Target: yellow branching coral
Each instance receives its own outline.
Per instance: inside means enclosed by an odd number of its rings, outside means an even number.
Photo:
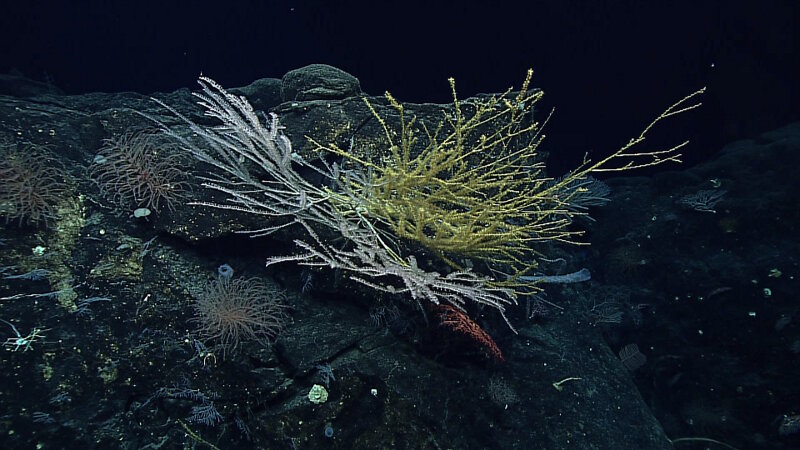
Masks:
[[[541,125],[531,119],[534,105],[542,98],[543,92],[529,88],[532,72],[529,70],[520,90],[467,101],[458,100],[453,79],[449,79],[453,97],[453,107],[433,129],[414,117],[406,117],[403,105],[387,92],[388,103],[399,115],[399,125],[392,127],[366,99],[367,106],[383,129],[389,150],[381,162],[367,160],[337,146],[320,144],[312,140],[317,148],[338,155],[362,168],[365,176],[348,178],[348,202],[355,200],[364,214],[384,224],[398,237],[418,242],[455,266],[453,255],[481,260],[496,269],[510,274],[511,283],[535,266],[533,245],[538,242],[573,241],[582,232],[569,228],[573,216],[585,214],[570,204],[591,172],[635,169],[679,160],[678,151],[685,143],[662,151],[632,152],[654,125],[662,119],[699,106],[695,104],[686,106],[690,99],[703,91],[695,92],[673,105],[648,125],[640,135],[612,154],[594,163],[587,159],[577,168],[558,180],[546,176],[542,155],[537,151],[544,137]]]

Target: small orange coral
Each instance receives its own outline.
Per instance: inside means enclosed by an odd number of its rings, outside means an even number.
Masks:
[[[485,350],[490,357],[496,361],[501,362],[505,361],[501,351],[491,336],[487,333],[464,312],[450,305],[436,305],[432,308],[438,314],[441,321],[441,325],[451,330],[467,337]]]

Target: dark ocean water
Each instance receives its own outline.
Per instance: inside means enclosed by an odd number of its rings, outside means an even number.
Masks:
[[[0,17],[0,355],[0,449],[314,448],[585,449],[800,448],[800,240],[800,129],[797,2],[635,2],[631,1],[435,2],[284,1],[263,2],[88,5],[5,2]]]

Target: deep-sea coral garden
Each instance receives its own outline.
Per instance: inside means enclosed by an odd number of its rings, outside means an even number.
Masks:
[[[5,251],[0,274],[20,291],[0,298],[3,302],[54,300],[67,314],[89,320],[111,303],[118,321],[144,323],[171,310],[160,329],[145,326],[137,337],[101,322],[84,336],[90,342],[82,351],[88,355],[96,342],[118,339],[131,345],[130,358],[144,357],[156,344],[166,355],[177,354],[198,371],[231,364],[240,356],[268,350],[280,333],[291,327],[292,300],[287,291],[261,273],[235,274],[231,265],[221,264],[214,274],[177,263],[181,258],[154,243],[158,237],[145,233],[150,220],[168,220],[191,204],[205,219],[236,222],[240,216],[255,216],[258,225],[234,231],[284,242],[282,252],[266,252],[267,267],[290,263],[309,268],[301,291],[312,290],[312,274],[329,272],[335,288],[357,286],[377,303],[375,321],[407,330],[401,315],[415,313],[426,326],[438,324],[448,338],[465,341],[497,364],[506,360],[501,348],[474,318],[485,306],[495,313],[488,319],[516,332],[510,313],[520,299],[539,294],[542,282],[568,282],[588,278],[588,272],[548,277],[541,272],[547,244],[581,242],[580,217],[587,217],[587,207],[604,203],[607,186],[590,176],[594,172],[627,170],[679,161],[682,143],[652,152],[641,148],[650,129],[665,118],[697,107],[695,92],[670,107],[624,146],[595,162],[588,159],[560,178],[548,176],[539,147],[543,140],[542,125],[533,119],[533,110],[543,93],[530,87],[530,71],[518,90],[461,101],[450,79],[453,102],[438,118],[423,120],[387,92],[384,102],[364,99],[365,121],[375,122],[377,133],[350,137],[347,145],[311,136],[289,140],[278,114],[256,111],[244,97],[232,94],[207,77],[200,79],[201,90],[195,94],[206,117],[199,121],[159,100],[171,118],[142,115],[140,124],[107,136],[83,170],[67,170],[47,148],[5,142],[0,149],[0,215],[31,252]],[[244,436],[249,436],[248,406],[226,402],[215,392],[194,387],[195,380],[185,379],[164,384],[132,407],[134,413],[174,401],[187,401],[192,407],[178,422],[193,442],[213,447],[192,427],[232,421]],[[39,303],[16,318],[0,313],[5,349],[16,354],[37,351],[41,345],[62,342],[56,321],[47,322],[38,314],[44,307]],[[98,350],[92,367],[106,384],[119,381],[119,360]],[[313,404],[324,404],[333,374],[329,365],[324,385],[315,384],[308,396]],[[77,393],[65,382],[50,402],[57,408],[69,404]],[[50,361],[38,369],[48,377],[74,378],[79,374],[56,374],[59,368]],[[148,257],[174,273],[148,274],[144,269]],[[91,269],[70,261],[75,252],[83,252],[80,261],[95,260]],[[46,423],[56,420],[48,413],[36,411],[31,420]],[[145,371],[169,371],[169,365],[152,361]],[[151,284],[164,286],[159,292],[138,287],[145,276]],[[185,296],[188,303],[164,305],[164,299]],[[411,302],[404,313],[385,301]],[[188,277],[185,293],[171,281]],[[107,226],[108,216],[116,216],[121,226]],[[323,435],[333,438],[333,428],[328,424]]]
[[[182,163],[187,154],[205,163],[211,175],[197,177],[202,186],[225,195],[222,201],[196,200],[197,205],[264,217],[265,227],[248,232],[260,236],[293,226],[306,236],[295,240],[299,252],[288,255],[268,255],[268,265],[289,261],[346,272],[351,280],[382,293],[411,296],[424,315],[423,302],[447,305],[467,321],[469,301],[495,308],[513,330],[505,312],[520,295],[535,293],[541,277],[529,276],[543,256],[535,245],[550,242],[574,242],[582,232],[570,226],[575,218],[586,214],[587,205],[603,201],[603,194],[592,194],[592,187],[603,185],[590,177],[593,172],[626,170],[678,161],[684,142],[668,149],[650,152],[637,149],[650,129],[662,119],[699,106],[691,102],[700,90],[672,105],[626,145],[597,162],[587,160],[561,178],[548,177],[538,150],[543,138],[541,125],[532,119],[533,106],[542,98],[542,91],[530,89],[530,70],[520,90],[469,101],[459,101],[451,78],[453,104],[438,123],[427,124],[406,113],[405,107],[387,92],[386,97],[397,118],[392,124],[365,99],[370,113],[384,131],[383,136],[370,136],[364,144],[381,149],[375,155],[345,148],[308,138],[319,157],[312,161],[295,152],[275,113],[264,121],[244,97],[233,95],[208,78],[200,78],[202,91],[195,94],[207,115],[221,122],[221,126],[198,125],[163,103],[189,126],[191,137],[155,120],[161,130],[128,130],[105,140],[86,172],[96,183],[103,197],[139,219],[165,208],[172,210],[189,197],[190,180]],[[275,298],[257,279],[246,280],[220,276],[206,286],[195,304],[197,335],[228,351],[235,350],[243,339],[262,341],[279,333],[285,315]],[[23,152],[5,149],[0,170],[0,211],[7,221],[46,226],[55,219],[58,205],[68,194],[67,176],[43,150]],[[447,268],[428,263],[423,267],[411,250],[413,241],[430,250]],[[490,339],[473,323],[473,338],[499,353]],[[316,182],[300,170],[315,173]]]
[[[673,104],[627,144],[596,162],[588,159],[557,181],[547,176],[537,150],[543,137],[540,124],[531,120],[532,110],[543,93],[529,88],[531,70],[519,90],[464,103],[457,98],[454,80],[450,80],[454,105],[437,124],[425,124],[406,117],[404,106],[387,93],[386,99],[399,118],[393,126],[367,101],[368,109],[384,131],[383,136],[370,136],[364,144],[380,149],[378,154],[366,155],[354,146],[348,149],[311,140],[320,157],[312,161],[295,152],[275,113],[263,120],[244,97],[229,93],[211,79],[200,78],[202,91],[195,94],[207,115],[222,123],[214,128],[185,120],[193,134],[192,140],[160,122],[162,129],[192,155],[212,168],[210,177],[201,185],[224,195],[223,201],[199,201],[198,205],[261,216],[268,221],[263,228],[248,231],[255,235],[271,234],[287,227],[299,228],[304,236],[294,240],[298,253],[269,257],[267,265],[290,261],[313,267],[326,267],[347,273],[350,279],[382,293],[408,295],[423,309],[422,303],[447,304],[466,312],[468,302],[493,307],[513,330],[505,314],[506,308],[515,304],[517,295],[536,292],[536,286],[525,276],[539,265],[536,244],[572,241],[581,233],[570,228],[574,218],[587,214],[580,204],[590,173],[636,169],[679,161],[681,144],[651,152],[639,148],[651,128],[664,119],[699,106],[693,99],[703,91],[698,91]],[[452,269],[443,273],[435,267],[424,267],[408,243],[419,243]],[[319,181],[312,183],[304,173],[313,173]],[[325,239],[322,233],[337,235],[335,240]]]

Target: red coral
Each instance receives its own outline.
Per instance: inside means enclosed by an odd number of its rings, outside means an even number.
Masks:
[[[487,333],[464,312],[450,305],[437,305],[433,307],[440,319],[440,325],[466,336],[476,343],[488,353],[490,357],[497,361],[501,362],[505,361],[501,351],[491,336]]]

